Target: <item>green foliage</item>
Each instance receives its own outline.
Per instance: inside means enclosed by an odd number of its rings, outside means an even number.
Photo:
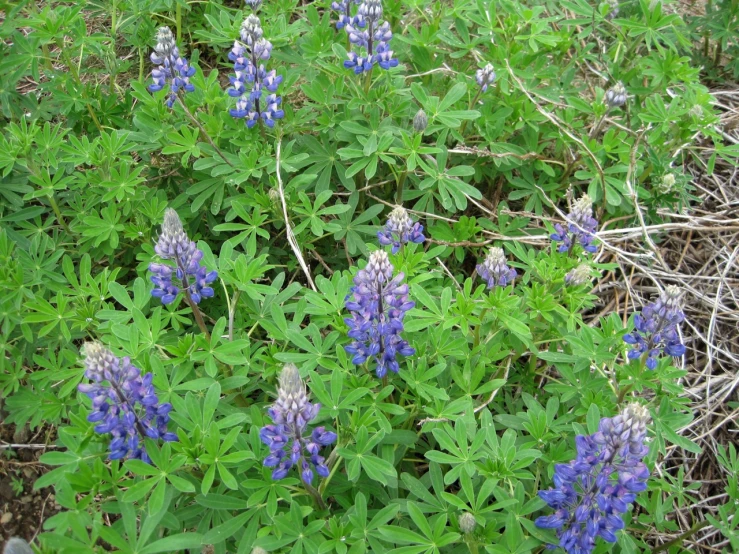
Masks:
[[[599,217],[630,226],[640,205],[648,222],[663,222],[659,208],[683,209],[694,198],[683,165],[701,156],[694,137],[715,141],[716,155],[735,163],[737,147],[721,145],[709,94],[696,64],[714,51],[713,71],[737,76],[736,1],[719,2],[687,25],[660,1],[623,4],[617,18],[586,0],[547,2],[456,0],[452,3],[388,0],[384,4],[400,66],[387,72],[376,67],[368,83],[342,67],[347,44],[345,32],[336,32],[328,2],[266,1],[260,14],[282,84],[285,117],[273,130],[250,129],[227,113],[233,101],[222,91],[232,68],[226,56],[247,11],[232,2],[94,0],[68,6],[20,4],[8,7],[0,29],[0,344],[0,388],[9,425],[56,428],[56,447],[40,458],[49,469],[35,486],[53,486],[63,511],[46,520],[39,542],[48,552],[197,552],[211,544],[216,552],[374,553],[537,553],[555,537],[532,523],[546,506],[535,493],[550,486],[553,464],[572,460],[575,435],[594,432],[601,417],[613,416],[628,397],[640,396],[652,411],[650,466],[672,446],[697,455],[700,448],[677,432],[691,421],[678,382],[685,372],[664,359],[655,372],[625,361],[624,324],[615,313],[593,321],[591,287],[567,287],[564,276],[581,261],[600,274],[616,265],[556,252],[545,237],[570,191],[592,196]],[[415,307],[406,315],[405,335],[416,351],[386,383],[350,361],[344,305],[358,267],[377,246],[376,234],[393,204],[402,204],[424,223],[427,243],[405,245],[390,261],[406,278]],[[179,442],[145,444],[153,463],[107,460],[107,437],[94,433],[89,402],[76,388],[83,380],[80,346],[95,338],[152,375],[161,401],[173,404],[170,426]],[[329,509],[315,504],[295,473],[273,482],[260,436],[283,363],[296,363],[321,409],[319,420],[339,435],[329,459],[331,474],[316,484]],[[185,301],[163,306],[151,297],[147,270],[166,207],[176,208],[209,269],[218,270],[214,297],[201,303],[210,337],[201,331]],[[682,474],[653,476],[614,552],[647,552],[649,532],[678,533],[672,513],[695,499]],[[176,28],[180,46],[196,69],[195,89],[171,110],[146,89],[153,34],[161,22]],[[709,521],[739,549],[735,503],[739,502],[736,450],[731,446],[718,453],[728,476],[727,501]],[[473,270],[492,242],[503,247],[520,276],[513,286],[487,291]],[[498,74],[495,85],[480,95],[473,72],[490,61]],[[606,109],[605,92],[620,80],[630,95],[623,108]],[[414,133],[411,120],[420,107],[429,116],[426,130]],[[471,534],[460,530],[457,520],[468,511],[478,524]],[[312,276],[310,285],[291,244],[291,235]]]

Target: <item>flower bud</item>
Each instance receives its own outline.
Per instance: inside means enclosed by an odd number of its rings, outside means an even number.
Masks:
[[[466,534],[470,534],[475,530],[476,524],[476,520],[474,516],[468,512],[464,512],[459,518],[459,526],[460,530]]]
[[[268,553],[264,548],[257,546],[252,549],[251,554],[268,554]]]
[[[33,554],[33,551],[25,540],[18,538],[14,537],[8,540],[3,551],[3,554]]]
[[[610,109],[625,105],[627,98],[627,92],[622,82],[619,81],[605,93],[605,102]]]
[[[413,119],[413,128],[416,133],[423,133],[427,127],[428,123],[428,118],[426,114],[423,109],[419,109]]]
[[[570,285],[576,286],[586,284],[591,282],[590,267],[586,264],[580,264],[574,269],[567,273],[565,277],[565,282]]]
[[[667,194],[673,191],[676,183],[676,179],[674,175],[669,173],[664,175],[658,184],[657,189],[663,194]]]

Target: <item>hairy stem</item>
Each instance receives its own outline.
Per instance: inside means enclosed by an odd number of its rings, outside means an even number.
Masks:
[[[708,521],[701,521],[692,526],[690,529],[677,537],[667,542],[652,549],[652,554],[656,554],[667,550],[673,546],[680,544],[684,540],[688,538],[693,535],[700,530],[706,527],[710,524]]]
[[[189,110],[179,94],[177,96],[177,100],[183,109],[189,120],[198,127],[201,135],[229,166],[233,167],[233,165],[225,156],[209,135],[203,126],[194,116]]]

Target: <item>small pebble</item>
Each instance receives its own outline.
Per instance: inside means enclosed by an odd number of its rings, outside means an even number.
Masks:
[[[12,519],[13,518],[13,514],[9,512],[5,512],[7,513],[3,513],[0,517],[0,524],[5,524],[9,523]]]

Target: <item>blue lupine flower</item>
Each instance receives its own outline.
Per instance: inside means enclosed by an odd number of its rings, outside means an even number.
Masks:
[[[476,270],[478,274],[487,284],[487,289],[492,289],[496,287],[505,287],[510,284],[517,277],[517,273],[515,269],[509,267],[503,249],[498,247],[491,247],[484,261],[476,266]]]
[[[604,101],[610,110],[625,105],[627,98],[627,92],[622,82],[618,81],[614,86],[608,89],[604,97]]]
[[[645,491],[649,470],[641,460],[650,450],[644,443],[649,415],[645,408],[637,404],[626,406],[622,414],[601,420],[598,432],[589,436],[576,437],[577,458],[568,464],[556,464],[554,475],[555,488],[539,492],[539,496],[555,511],[552,515],[539,517],[534,524],[541,528],[556,529],[560,546],[569,554],[590,554],[596,546],[596,538],[600,537],[608,542],[617,542],[616,532],[625,527],[621,515],[627,512],[639,492]]]
[[[399,251],[402,245],[410,242],[419,244],[424,242],[423,227],[419,222],[414,222],[402,206],[397,206],[390,214],[384,228],[377,233],[378,240],[381,245],[386,246],[392,244],[392,253],[395,254]]]
[[[486,92],[489,86],[495,81],[496,75],[494,68],[492,64],[488,63],[485,67],[476,71],[476,80],[477,84],[481,87],[481,92]]]
[[[359,27],[364,27],[366,23],[362,20],[358,19],[358,16],[351,16],[351,4],[361,4],[362,0],[342,0],[339,2],[335,1],[331,3],[331,8],[338,13],[338,20],[335,27],[339,30],[346,27],[348,25],[353,25]]]
[[[393,278],[393,268],[385,251],[379,250],[371,253],[366,267],[358,272],[353,281],[354,285],[351,290],[354,299],[346,302],[346,307],[351,313],[352,317],[344,320],[349,327],[348,336],[355,340],[344,349],[353,356],[352,361],[355,365],[363,364],[368,358],[374,357],[377,364],[376,373],[379,378],[384,378],[388,370],[398,373],[399,365],[396,359],[397,354],[404,356],[412,355],[416,351],[399,335],[403,330],[403,320],[405,313],[416,304],[408,300],[408,284],[401,284],[405,274],[400,273]]]
[[[163,227],[154,251],[163,259],[175,261],[176,267],[158,263],[150,263],[149,268],[152,273],[151,280],[155,287],[151,293],[153,297],[160,298],[163,304],[169,304],[175,300],[181,288],[173,283],[173,275],[177,278],[191,301],[197,304],[204,298],[214,297],[214,289],[208,285],[217,279],[217,271],[209,271],[201,263],[204,253],[196,247],[195,241],[190,241],[175,210],[168,208],[165,212]]]
[[[275,121],[284,117],[284,112],[281,108],[281,98],[275,94],[283,79],[274,69],[268,72],[260,61],[270,59],[273,44],[263,38],[263,31],[259,18],[251,13],[242,25],[240,34],[241,42],[236,41],[228,57],[234,63],[235,75],[230,77],[231,87],[227,91],[229,95],[238,99],[235,107],[228,112],[232,117],[245,119],[247,127],[252,128],[261,120],[270,128],[274,126]],[[262,95],[265,90],[270,94]]]
[[[260,8],[262,4],[262,0],[245,0],[245,4],[255,12],[257,12]]]
[[[158,67],[152,71],[153,83],[147,88],[151,93],[161,90],[169,85],[169,92],[166,102],[167,106],[172,108],[181,89],[187,92],[192,92],[196,89],[190,82],[190,78],[195,74],[196,69],[190,66],[185,58],[180,55],[171,30],[167,27],[162,27],[158,30],[155,50],[151,55],[151,61]]]
[[[634,346],[627,356],[631,359],[637,359],[646,353],[646,366],[653,371],[657,366],[659,355],[664,354],[674,357],[682,357],[687,349],[681,342],[678,331],[679,325],[685,318],[679,302],[681,291],[677,286],[669,285],[655,302],[651,303],[644,308],[641,313],[634,316],[635,331],[624,336],[623,341]]]
[[[348,33],[350,42],[365,51],[365,55],[361,56],[354,52],[348,52],[348,60],[344,61],[344,68],[353,69],[356,74],[372,70],[376,63],[385,70],[398,66],[398,60],[393,57],[393,52],[388,45],[393,36],[388,22],[380,23],[383,13],[381,0],[365,0],[359,7],[357,14],[351,23],[346,23],[344,27]]]
[[[92,401],[93,410],[88,417],[88,421],[96,423],[95,431],[102,434],[109,433],[113,438],[110,444],[110,459],[136,458],[148,463],[151,462],[145,450],[143,438],[160,439],[166,442],[177,441],[177,435],[166,430],[172,405],[168,403],[160,404],[152,383],[153,374],[149,373],[142,377],[139,369],[131,364],[130,358],[126,357],[119,359],[99,342],[90,342],[85,345],[84,350],[85,376],[94,383],[78,385],[78,390],[88,396]]]
[[[598,222],[592,215],[592,201],[588,195],[584,195],[574,203],[572,209],[567,219],[567,230],[560,224],[554,225],[556,233],[552,234],[551,237],[554,241],[563,243],[558,248],[558,252],[571,252],[575,244],[579,244],[587,252],[594,253],[598,248],[594,245]]]
[[[271,478],[278,480],[286,477],[290,469],[294,466],[298,468],[302,480],[310,485],[314,479],[313,468],[319,476],[326,478],[329,474],[329,469],[325,464],[325,458],[319,454],[321,447],[333,444],[337,438],[336,434],[326,430],[323,426],[314,428],[310,435],[306,436],[307,426],[318,414],[321,405],[309,402],[305,385],[301,378],[297,366],[287,363],[280,374],[277,400],[267,411],[274,424],[265,425],[260,431],[260,439],[270,448],[270,453],[263,462],[265,466],[274,468]]]

